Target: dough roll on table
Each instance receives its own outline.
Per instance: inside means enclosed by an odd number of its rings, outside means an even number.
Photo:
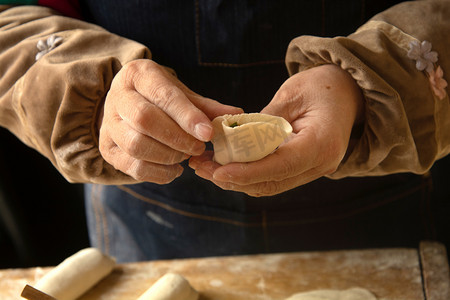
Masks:
[[[115,260],[102,253],[98,249],[92,248],[86,248],[69,257],[49,272],[36,283],[35,288],[59,300],[74,300],[78,298],[111,272],[115,265]]]

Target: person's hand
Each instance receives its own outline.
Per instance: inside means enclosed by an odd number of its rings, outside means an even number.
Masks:
[[[116,74],[106,98],[103,111],[99,118],[99,149],[103,158],[114,167],[139,181],[145,181],[163,184],[172,181],[184,171],[179,163],[193,155],[201,155],[205,149],[205,142],[211,140],[213,133],[211,119],[219,115],[225,114],[242,113],[241,109],[224,105],[210,99],[205,98],[191,91],[164,68],[150,60],[136,60],[127,64]]]
[[[280,88],[272,100],[261,112],[268,114],[284,117],[293,127],[293,136],[273,153],[258,161],[246,163],[232,163],[222,166],[212,160],[213,153],[209,152],[190,159],[190,165],[200,177],[210,180],[223,189],[243,192],[253,196],[267,196],[277,194],[307,183],[335,171],[346,153],[352,128],[356,122],[361,122],[363,111],[363,100],[361,91],[351,76],[345,71],[334,65],[323,65],[296,74],[289,78]]]

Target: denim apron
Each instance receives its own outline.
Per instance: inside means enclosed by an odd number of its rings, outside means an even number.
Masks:
[[[428,217],[433,177],[402,174],[380,177],[333,180],[323,178],[276,196],[255,198],[237,192],[225,191],[200,178],[185,164],[185,171],[181,177],[166,185],[147,183],[117,186],[87,185],[85,190],[87,216],[91,243],[122,262],[146,260],[295,251],[392,246],[416,246],[421,239],[433,237],[433,229]],[[110,31],[145,44],[151,49],[155,61],[176,70],[179,79],[196,92],[224,103],[242,107],[247,112],[258,112],[268,103],[279,87],[288,77],[284,64],[284,58],[288,42],[297,36],[306,34],[320,36],[348,35],[369,18],[399,1],[363,0],[316,1],[286,0],[156,0],[148,1],[86,0],[81,2],[86,18]]]

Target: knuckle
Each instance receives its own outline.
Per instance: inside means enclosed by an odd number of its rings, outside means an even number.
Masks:
[[[148,59],[139,59],[141,60],[137,60],[143,63],[144,65],[145,63],[146,68],[150,70],[153,69],[158,69],[162,67],[159,64],[152,60]]]
[[[136,106],[131,113],[131,122],[136,125],[137,125],[138,128],[146,128],[149,126],[147,126],[152,120],[151,115],[152,117],[152,111],[153,107],[152,106],[147,104],[148,103],[138,103],[140,104]]]
[[[148,176],[148,172],[144,165],[144,162],[140,160],[134,160],[126,171],[126,173],[135,179],[139,181],[145,181]]]
[[[132,131],[128,131],[124,138],[125,140],[123,147],[124,147],[123,151],[124,151],[128,154],[133,157],[140,157],[142,154],[142,140],[143,138],[141,134],[137,132]]]
[[[271,196],[277,194],[279,190],[279,182],[273,181],[271,181],[261,182],[256,192],[256,195],[261,196]]]
[[[121,70],[120,75],[124,80],[127,86],[131,86],[134,81],[134,79],[140,72],[141,67],[140,66],[140,61],[136,60],[130,62],[124,66]]]
[[[119,76],[124,79],[128,86],[133,86],[136,79],[140,77],[144,73],[153,73],[158,70],[158,64],[151,60],[145,59],[138,59],[129,62],[123,66],[120,72],[119,71]]]
[[[140,68],[140,60],[134,60],[132,61],[131,61],[125,65],[124,64],[123,70],[127,72],[136,73]]]
[[[183,153],[177,152],[173,152],[173,154],[169,155],[168,159],[167,160],[168,164],[171,165],[179,163],[186,159],[186,157]]]
[[[166,166],[171,166],[175,164],[179,163],[185,159],[184,154],[173,149],[165,150],[165,152],[164,149],[159,151],[156,154],[158,158],[157,161],[162,164]]]
[[[199,141],[185,132],[186,131],[173,131],[166,129],[161,132],[161,140],[166,141],[166,144],[170,144],[175,149],[182,152],[192,155],[199,155],[204,152],[206,146],[205,143]]]
[[[180,131],[181,132],[174,132],[168,129],[167,129],[162,132],[164,139],[165,140],[170,141],[171,144],[183,147],[187,144],[187,139],[185,133]]]
[[[276,95],[276,99],[280,101],[286,101],[291,99],[294,97],[294,93],[292,89],[285,88],[281,88],[277,91]]]
[[[280,88],[277,92],[274,98],[274,100],[280,104],[280,105],[284,105],[284,103],[292,104],[295,106],[298,104],[303,97],[303,95],[302,91],[297,88]]]
[[[178,95],[178,90],[175,86],[169,85],[163,82],[164,83],[159,83],[154,86],[152,96],[153,94],[153,100],[157,102],[163,110],[166,110],[173,102],[177,97]]]

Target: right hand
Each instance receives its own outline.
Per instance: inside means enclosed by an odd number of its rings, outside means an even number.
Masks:
[[[240,108],[224,105],[216,101],[200,96],[189,89],[163,67],[150,60],[136,60],[125,65],[117,74],[113,80],[105,101],[103,112],[99,118],[99,146],[100,152],[104,159],[117,169],[140,181],[145,181],[163,184],[170,182],[182,174],[183,168],[179,163],[190,157],[202,154],[205,149],[205,142],[210,141],[214,133],[210,119],[220,115],[242,113]]]
[[[213,161],[212,153],[207,153],[190,159],[190,166],[195,169],[197,175],[213,182],[223,189],[243,192],[252,196],[270,196],[278,194],[305,184],[336,171],[349,149],[349,142],[353,126],[362,124],[364,120],[364,97],[358,85],[348,72],[335,65],[327,64],[308,69],[293,75],[285,81],[268,105],[260,112],[271,115],[280,116],[287,120],[293,127],[293,135],[274,152],[261,160],[245,163],[232,163],[222,166]],[[270,134],[261,131],[261,135],[266,139],[270,139]]]

